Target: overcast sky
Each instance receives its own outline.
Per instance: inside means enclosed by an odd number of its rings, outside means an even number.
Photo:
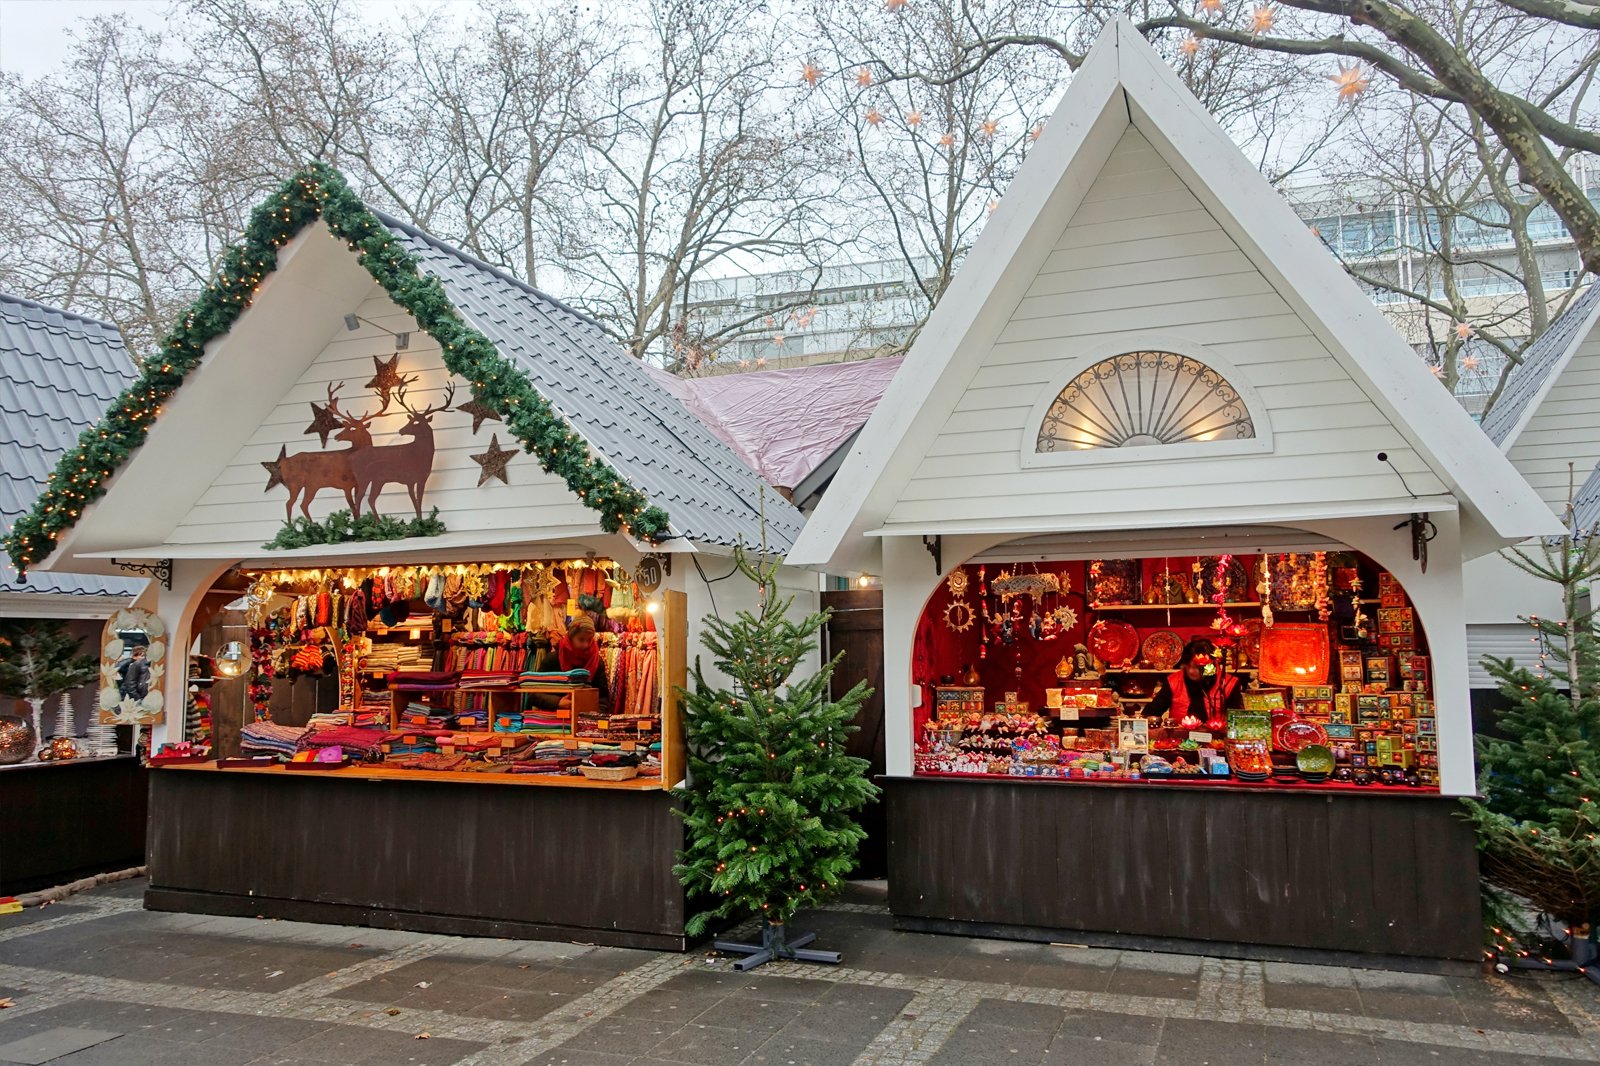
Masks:
[[[31,78],[47,73],[62,61],[68,46],[66,31],[73,22],[84,17],[124,13],[133,21],[153,28],[159,25],[168,6],[166,0],[0,0],[0,69],[21,74]]]

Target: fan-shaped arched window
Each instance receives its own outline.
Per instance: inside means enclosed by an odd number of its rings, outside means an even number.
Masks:
[[[1046,410],[1036,439],[1037,453],[1251,439],[1257,434],[1245,401],[1228,381],[1209,366],[1189,356],[1160,351],[1137,351],[1120,354],[1097,362],[1071,380]]]

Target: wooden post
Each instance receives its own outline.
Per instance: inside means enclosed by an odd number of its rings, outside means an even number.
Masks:
[[[687,594],[680,591],[663,591],[662,623],[658,631],[658,686],[662,699],[662,782],[664,787],[671,787],[683,779],[686,765],[684,746],[684,733],[678,689],[687,685]]]

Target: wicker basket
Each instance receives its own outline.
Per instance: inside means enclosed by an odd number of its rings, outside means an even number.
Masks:
[[[594,766],[580,766],[579,770],[587,779],[600,781],[617,782],[631,779],[639,775],[637,766],[600,767]]]

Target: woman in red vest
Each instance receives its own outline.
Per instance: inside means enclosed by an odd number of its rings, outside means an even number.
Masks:
[[[1226,709],[1239,707],[1242,703],[1237,677],[1222,673],[1220,660],[1213,642],[1204,638],[1194,638],[1187,643],[1180,658],[1178,670],[1161,680],[1147,710],[1150,715],[1163,716],[1170,722],[1184,728],[1199,728],[1203,719],[1209,728],[1220,729],[1226,723]]]

